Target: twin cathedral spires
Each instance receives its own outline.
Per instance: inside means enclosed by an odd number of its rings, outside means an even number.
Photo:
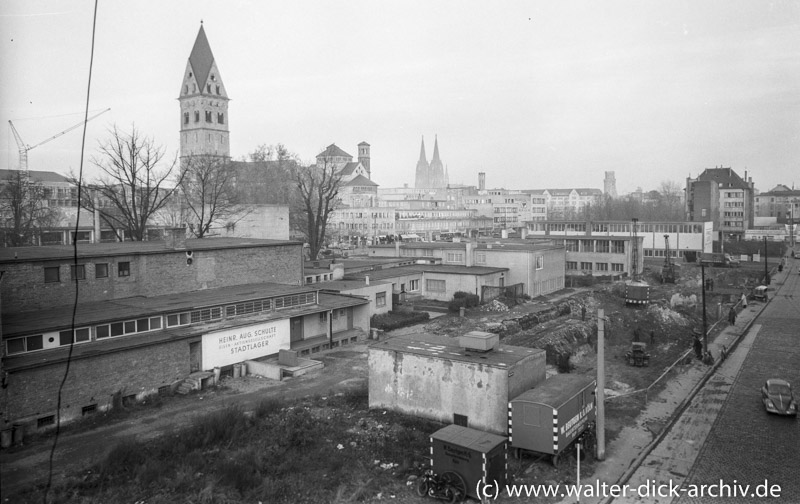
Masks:
[[[449,182],[447,173],[439,157],[438,141],[438,137],[435,137],[435,142],[433,158],[429,164],[427,160],[425,151],[424,136],[421,144],[420,157],[416,167],[415,188],[420,189],[435,189],[446,188]]]

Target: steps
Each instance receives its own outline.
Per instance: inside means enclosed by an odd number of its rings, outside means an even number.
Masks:
[[[176,393],[183,395],[186,395],[195,390],[201,390],[201,378],[189,377],[184,379],[176,389]]]

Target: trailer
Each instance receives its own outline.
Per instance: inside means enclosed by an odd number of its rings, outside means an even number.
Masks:
[[[458,425],[452,424],[437,431],[430,436],[431,446],[431,469],[440,482],[438,487],[447,489],[440,495],[430,495],[442,499],[460,501],[466,496],[481,500],[475,489],[479,481],[482,487],[487,484],[505,484],[507,477],[507,455],[508,443],[506,437]]]
[[[700,261],[701,265],[713,267],[740,267],[740,261],[727,253],[702,253],[700,256]]]
[[[509,442],[517,458],[525,452],[532,452],[550,456],[554,465],[558,466],[578,441],[583,441],[587,451],[593,450],[596,418],[595,398],[596,380],[584,376],[568,374],[561,374],[552,377],[541,384],[521,394],[510,401],[508,429]]]

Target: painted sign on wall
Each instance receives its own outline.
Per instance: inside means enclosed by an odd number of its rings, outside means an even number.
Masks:
[[[288,319],[265,322],[208,333],[202,336],[202,368],[206,370],[278,353],[280,349],[290,349],[290,326]]]

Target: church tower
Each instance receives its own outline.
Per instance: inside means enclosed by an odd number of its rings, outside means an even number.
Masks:
[[[423,136],[421,145],[420,156],[416,167],[415,186],[418,189],[430,187],[429,180],[429,165],[426,157],[424,141],[424,137]]]
[[[443,164],[439,157],[438,140],[438,135],[435,139],[435,143],[433,157],[430,164],[429,175],[429,187],[438,189],[446,187],[444,168]]]
[[[213,55],[201,21],[201,25],[186,66],[179,98],[181,116],[180,141],[180,155],[182,159],[195,155],[211,155],[229,158],[230,154],[228,118],[228,96]]]
[[[370,144],[364,141],[358,144],[358,160],[367,171],[367,178],[371,180],[370,155]]]
[[[617,196],[615,175],[615,171],[605,171],[604,188],[604,192],[607,197],[614,198],[618,197]]]

